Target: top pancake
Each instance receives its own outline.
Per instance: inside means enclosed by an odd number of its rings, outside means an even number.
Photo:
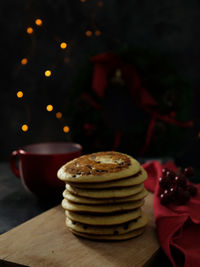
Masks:
[[[80,183],[96,183],[116,180],[131,176],[135,174],[140,171],[140,166],[139,162],[130,156],[125,154],[113,151],[107,152],[100,152],[82,156],[71,161],[62,166],[58,171],[58,178],[63,181],[67,182]]]

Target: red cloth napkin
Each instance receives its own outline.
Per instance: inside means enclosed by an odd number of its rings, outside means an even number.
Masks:
[[[158,179],[161,175],[162,171],[162,168],[170,168],[176,172],[177,168],[172,161],[164,165],[157,161],[152,161],[147,163],[143,164],[143,166],[146,170],[148,174],[148,177],[144,184],[147,190],[154,192],[154,215],[156,223],[158,236],[160,241],[161,246],[164,251],[169,258],[173,265],[173,266],[196,267],[200,267],[200,185],[196,185],[198,190],[197,196],[191,197],[189,201],[186,205],[176,205],[172,204],[169,206],[164,206],[160,203],[160,199],[158,195],[159,184],[158,183]]]

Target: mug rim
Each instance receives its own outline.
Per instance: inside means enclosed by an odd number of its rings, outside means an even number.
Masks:
[[[36,155],[45,156],[59,155],[63,155],[68,154],[75,153],[80,151],[81,152],[83,148],[79,143],[71,142],[59,142],[54,141],[56,142],[45,142],[33,143],[23,146],[18,149],[19,152],[20,150],[20,154]],[[67,145],[65,144],[70,144],[77,148],[73,151],[69,152],[50,153],[43,153],[31,152],[26,150],[26,147],[33,147],[37,145],[47,145],[49,144],[62,144]]]

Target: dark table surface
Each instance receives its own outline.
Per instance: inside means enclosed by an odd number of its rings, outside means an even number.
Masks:
[[[11,171],[10,166],[8,162],[1,162],[0,165],[0,235],[20,224],[32,218],[53,207],[61,203],[59,200],[53,201],[48,201],[40,200],[31,193],[25,190],[21,182]],[[162,250],[160,250],[151,261],[146,266],[150,266],[154,267],[157,266],[170,267],[172,266]],[[0,266],[15,266],[13,265],[7,265],[8,263],[0,261]]]
[[[25,190],[20,180],[11,172],[10,166],[8,162],[1,162],[0,165],[0,234],[1,234],[26,221],[30,219],[56,205],[60,203],[58,202],[54,203],[50,201],[48,202],[42,201],[38,199],[31,193]]]

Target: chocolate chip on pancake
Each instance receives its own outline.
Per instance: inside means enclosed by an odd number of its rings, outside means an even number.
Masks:
[[[78,183],[85,182],[94,182],[92,183],[110,181],[120,179],[131,176],[135,174],[140,170],[140,163],[130,156],[122,153],[111,151],[107,152],[100,152],[82,156],[71,161],[66,164],[59,169],[58,174],[58,178],[66,182],[80,182]]]
[[[143,227],[124,234],[119,234],[116,232],[112,234],[114,235],[99,235],[89,234],[78,232],[70,228],[69,229],[72,233],[78,236],[80,236],[89,239],[93,240],[110,241],[114,241],[127,240],[138,236],[142,234],[145,230],[145,228]]]
[[[83,224],[79,222],[74,223],[74,221],[73,221],[67,217],[66,218],[66,226],[78,232],[86,233],[86,234],[105,235],[113,235],[116,230],[119,234],[124,234],[143,227],[147,224],[148,220],[145,214],[143,212],[141,216],[141,217],[125,223],[117,225],[105,226],[96,226]]]
[[[114,214],[96,215],[98,214],[86,214],[78,213],[71,211],[65,210],[65,213],[67,217],[74,221],[76,221],[84,224],[93,225],[105,226],[106,225],[116,225],[124,223],[135,219],[140,217],[142,213],[140,208],[137,208],[137,209],[129,211],[124,211],[120,213]]]
[[[109,214],[111,213],[124,211],[133,210],[140,207],[144,204],[144,200],[140,200],[132,202],[124,203],[105,204],[99,205],[95,205],[79,204],[68,201],[70,200],[64,199],[63,199],[61,205],[62,203],[62,207],[67,210],[76,212],[87,213],[98,214],[96,213],[105,214],[103,213]]]
[[[147,195],[148,194],[146,189],[144,189],[140,192],[134,195],[128,196],[130,197],[117,198],[101,199],[97,199],[78,196],[71,193],[66,189],[63,193],[63,197],[71,202],[79,204],[80,204],[99,205],[104,204],[122,203],[133,202],[139,200],[144,199]]]
[[[75,195],[82,196],[90,198],[100,199],[109,198],[107,199],[114,198],[121,198],[130,196],[136,194],[140,192],[144,189],[144,185],[142,184],[137,185],[129,187],[120,188],[112,189],[108,188],[104,189],[90,189],[78,188],[67,184],[66,187],[66,189]]]
[[[147,174],[145,170],[141,167],[140,171],[134,175],[130,177],[124,178],[117,180],[105,182],[95,183],[79,183],[69,182],[70,185],[73,186],[80,188],[94,189],[113,188],[120,188],[133,186],[139,184],[140,184],[146,180],[147,176]]]
[[[66,171],[72,175],[77,175],[81,174],[83,175],[87,175],[88,171],[90,171],[90,175],[99,175],[104,172],[118,172],[120,168],[121,169],[124,169],[131,165],[131,162],[129,157],[120,153],[114,152],[98,152],[100,153],[96,153],[89,155],[83,156],[76,160],[70,163],[65,167]]]

